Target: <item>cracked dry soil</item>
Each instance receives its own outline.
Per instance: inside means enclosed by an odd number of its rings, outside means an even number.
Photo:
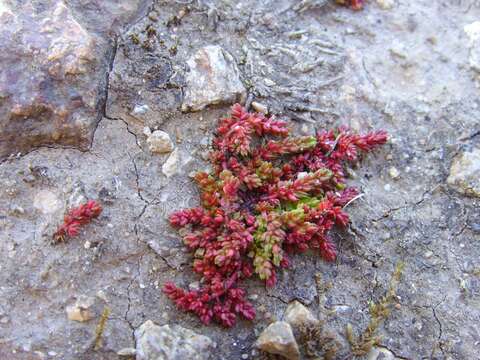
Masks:
[[[89,151],[44,147],[0,163],[0,359],[118,359],[117,350],[135,346],[133,332],[148,318],[158,324],[176,323],[208,336],[218,344],[212,359],[252,358],[253,344],[259,332],[275,318],[280,318],[290,300],[299,299],[341,335],[349,322],[359,334],[368,322],[368,301],[382,297],[395,264],[402,259],[406,266],[397,292],[400,303],[380,330],[381,346],[400,359],[479,359],[480,333],[480,200],[457,193],[446,184],[452,160],[461,151],[479,145],[479,118],[478,75],[469,65],[469,43],[463,27],[480,19],[480,8],[475,1],[396,0],[388,10],[373,0],[359,13],[324,2],[282,0],[202,1],[156,1],[149,3],[135,21],[121,29],[115,42],[105,109]],[[197,48],[216,43],[234,55],[249,93],[275,113],[287,116],[298,133],[313,133],[317,129],[345,123],[358,130],[385,129],[392,135],[388,146],[363,160],[362,168],[352,169],[350,182],[361,188],[365,195],[349,206],[352,222],[349,231],[335,234],[340,253],[336,264],[327,264],[311,253],[294,257],[292,270],[281,272],[277,288],[267,290],[255,280],[246,284],[258,311],[257,319],[226,330],[215,326],[205,327],[193,316],[176,311],[160,289],[167,279],[186,285],[198,279],[189,270],[189,254],[185,252],[176,233],[168,225],[166,219],[171,210],[196,205],[199,197],[188,174],[206,167],[204,153],[217,119],[228,111],[228,105],[211,107],[196,113],[180,113],[184,83],[185,61]],[[48,238],[70,205],[83,198],[98,198],[105,206],[101,217],[77,238],[58,246],[49,245]],[[143,131],[144,126],[169,132],[183,158],[177,174],[167,179],[160,170],[168,155],[150,154]],[[80,295],[95,296],[94,320],[83,323],[68,320],[64,309]],[[112,312],[105,329],[102,348],[93,350],[97,320],[107,304]],[[146,104],[150,111],[140,114],[133,109]],[[325,286],[317,287],[314,274],[320,274]],[[180,20],[178,15],[187,5],[189,10]]]

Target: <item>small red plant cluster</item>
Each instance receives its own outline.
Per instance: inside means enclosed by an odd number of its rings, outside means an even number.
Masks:
[[[360,10],[362,9],[365,2],[365,0],[336,0],[337,3],[345,6],[349,7],[354,10]]]
[[[335,226],[346,227],[350,219],[342,208],[358,194],[357,190],[345,185],[344,163],[357,161],[360,152],[367,152],[387,141],[387,134],[383,131],[372,132],[365,135],[355,134],[345,127],[334,130],[318,132],[316,136],[289,137],[289,130],[285,122],[256,113],[249,113],[237,103],[232,109],[231,117],[223,119],[219,122],[210,156],[213,169],[211,173],[199,172],[195,176],[201,195],[201,207],[176,211],[170,217],[170,224],[179,229],[184,243],[193,253],[193,270],[202,276],[202,286],[199,290],[186,291],[169,282],[165,284],[164,291],[180,309],[194,313],[207,325],[213,320],[227,327],[234,325],[238,316],[248,319],[255,318],[255,310],[245,297],[245,291],[238,287],[239,282],[256,275],[270,287],[275,286],[278,268],[286,268],[291,265],[287,254],[312,249],[327,261],[336,260],[336,247],[329,237],[329,231]]]
[[[73,237],[78,235],[81,226],[85,225],[92,221],[92,219],[96,218],[102,213],[102,208],[100,204],[94,200],[88,200],[87,203],[81,205],[75,208],[69,210],[67,214],[65,215],[63,224],[56,231],[53,236],[53,239],[56,243],[65,241],[66,237]]]

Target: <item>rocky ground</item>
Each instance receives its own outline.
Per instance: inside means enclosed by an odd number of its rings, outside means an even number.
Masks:
[[[480,61],[480,6],[475,0],[372,0],[358,13],[328,1],[302,0],[135,1],[91,0],[46,1],[0,0],[0,207],[0,359],[111,359],[134,357],[141,359],[247,359],[263,357],[256,345],[295,359],[310,352],[296,334],[295,319],[323,319],[341,344],[337,358],[350,358],[344,334],[347,323],[360,335],[369,321],[368,303],[383,297],[397,262],[404,261],[405,267],[392,314],[380,329],[381,343],[365,357],[371,359],[479,359],[480,331],[480,114],[478,92]],[[247,283],[258,317],[228,330],[215,326],[206,327],[190,315],[176,311],[160,289],[167,279],[192,287],[199,279],[190,273],[190,257],[165,219],[172,210],[198,204],[198,196],[189,174],[207,166],[206,155],[216,121],[234,101],[252,102],[290,120],[297,132],[311,134],[317,129],[345,123],[358,130],[385,129],[392,135],[389,144],[351,171],[351,183],[361,187],[364,196],[348,207],[353,220],[348,232],[337,234],[339,257],[335,264],[325,263],[312,253],[293,258],[294,268],[281,274],[277,288],[266,290],[259,281]],[[89,198],[101,200],[105,209],[101,216],[76,239],[54,246],[49,240],[66,209]],[[111,310],[99,344],[95,332],[106,308]],[[291,309],[296,299],[306,306],[292,320]]]

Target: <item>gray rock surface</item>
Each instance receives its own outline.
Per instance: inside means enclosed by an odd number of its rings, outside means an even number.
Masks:
[[[106,111],[85,151],[50,147],[2,160],[0,173],[0,359],[114,360],[121,349],[135,347],[133,334],[148,318],[158,324],[174,323],[209,337],[219,345],[211,354],[211,360],[252,358],[257,335],[275,319],[281,319],[289,303],[297,298],[342,338],[348,322],[359,335],[369,322],[368,302],[378,300],[388,288],[389,278],[398,260],[407,263],[397,292],[400,305],[379,330],[382,340],[379,348],[406,359],[475,359],[478,355],[480,227],[479,198],[459,193],[447,183],[452,164],[463,154],[480,147],[478,73],[471,65],[471,43],[464,27],[480,20],[480,10],[473,2],[449,1],[396,1],[391,9],[383,9],[373,0],[359,13],[327,3],[284,0],[195,1],[188,4],[166,1],[145,2],[72,0],[64,2],[72,17],[87,34],[84,40],[94,37],[103,53],[94,56],[97,62],[111,65],[109,86],[89,83],[89,88],[108,90]],[[386,129],[392,136],[388,145],[363,159],[361,165],[350,170],[349,184],[359,187],[365,195],[346,207],[353,222],[346,232],[333,234],[340,256],[335,264],[325,263],[314,252],[291,256],[292,268],[279,272],[277,287],[268,290],[258,281],[244,283],[258,312],[255,322],[241,322],[231,329],[202,325],[193,315],[177,311],[160,289],[167,280],[184,286],[201,280],[190,272],[191,257],[166,219],[172,210],[199,205],[198,192],[188,174],[208,167],[204,154],[216,122],[228,113],[228,107],[220,104],[198,112],[181,113],[187,61],[201,47],[219,45],[236,59],[241,78],[254,100],[288,122],[295,133],[310,134],[330,126],[347,125],[357,130]],[[76,238],[55,247],[48,242],[65,209],[83,197],[101,200],[105,211]],[[112,312],[104,328],[102,347],[95,351],[92,346],[98,318],[85,322],[69,321],[64,308],[76,301],[77,294],[97,294],[95,314],[99,315],[105,301]],[[175,176],[165,177],[161,171],[168,155],[150,154],[143,131],[146,126],[169,133],[181,155]],[[35,5],[39,20],[52,14],[49,0],[2,2],[2,35],[7,11],[22,19],[22,4]],[[0,109],[7,109],[11,98],[0,97]],[[36,69],[29,69],[27,60],[22,65],[35,80]],[[129,5],[138,4],[137,10],[119,15]],[[18,56],[2,51],[2,59]]]
[[[450,174],[447,180],[448,184],[461,193],[473,196],[480,197],[480,148],[475,148],[470,151],[466,151],[462,153],[454,158],[450,170]]]
[[[215,345],[209,338],[177,325],[167,325],[159,326],[148,320],[135,331],[136,344],[136,360],[184,360],[189,359],[208,360]]]
[[[258,348],[270,354],[280,355],[284,358],[292,360],[298,360],[300,356],[298,345],[294,337],[290,323],[279,321],[271,324],[262,332],[257,340],[256,345]]]
[[[0,75],[0,157],[19,152],[26,152],[37,146],[59,144],[87,149],[91,142],[96,125],[101,118],[101,110],[108,67],[107,51],[99,38],[89,33],[78,23],[69,9],[60,1],[53,1],[50,6],[39,8],[30,3],[5,11],[1,14],[0,47],[5,50],[0,53],[0,63],[2,68]]]
[[[57,144],[68,147],[75,147],[85,150],[90,146],[97,124],[103,116],[108,73],[112,55],[113,33],[121,28],[145,7],[145,2],[132,0],[118,5],[117,2],[92,0],[84,1],[29,1],[5,0],[0,3],[0,46],[2,50],[0,57],[0,158],[20,152],[27,152],[39,146],[50,146]]]
[[[186,88],[182,106],[182,111],[198,111],[211,104],[228,103],[232,104],[244,100],[246,96],[246,90],[240,79],[240,74],[236,63],[233,56],[219,46],[211,45],[200,49],[187,60],[188,70],[186,76]]]

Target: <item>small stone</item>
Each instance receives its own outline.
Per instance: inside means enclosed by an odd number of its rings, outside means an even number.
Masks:
[[[208,151],[202,151],[201,153],[200,151],[200,156],[204,161],[208,161],[210,158],[210,152]]]
[[[291,326],[286,322],[280,321],[271,324],[262,332],[257,340],[256,345],[258,348],[268,353],[279,355],[291,360],[296,360],[300,358],[300,355],[298,345],[294,337]]]
[[[465,152],[455,157],[452,163],[449,176],[447,180],[448,185],[449,185],[458,192],[467,195],[480,197],[480,148],[474,148],[473,150]]]
[[[424,257],[428,259],[432,257],[433,256],[433,252],[429,250],[428,250],[424,253]]]
[[[246,359],[248,359],[249,355],[247,354],[243,354],[242,353],[241,358],[245,360]]]
[[[380,7],[381,8],[385,10],[388,10],[394,7],[395,1],[393,0],[377,0],[377,3]]]
[[[34,351],[33,353],[36,355],[38,360],[43,360],[47,359],[47,355],[44,353],[40,351]]]
[[[152,133],[151,129],[147,126],[143,128],[143,134],[148,137],[148,135],[149,137]]]
[[[480,21],[476,21],[472,23],[464,26],[464,31],[467,35],[468,37],[471,41],[475,41],[480,40]]]
[[[24,208],[20,206],[14,205],[12,209],[12,214],[17,215],[21,215],[25,214],[25,212]]]
[[[35,196],[33,202],[34,207],[44,214],[52,214],[61,209],[61,204],[60,200],[54,192],[47,190],[40,190]]]
[[[170,177],[177,173],[178,166],[180,159],[180,157],[178,149],[175,149],[170,155],[167,160],[163,165],[162,167],[162,171],[165,176]]]
[[[93,318],[93,314],[90,309],[94,303],[95,299],[91,297],[84,296],[80,296],[75,303],[66,307],[67,316],[69,320],[81,322],[87,321]]]
[[[480,72],[480,21],[476,21],[470,24],[469,24],[464,27],[464,31],[469,39],[469,49],[470,47],[469,60],[470,66],[474,71]]]
[[[208,137],[203,137],[200,141],[199,145],[203,148],[208,148],[210,142]]]
[[[266,78],[264,80],[265,85],[271,87],[276,85],[276,83],[270,79]]]
[[[398,179],[400,175],[400,174],[397,168],[393,167],[392,167],[388,170],[389,176],[393,179]]]
[[[198,291],[200,288],[200,282],[198,281],[197,281],[190,283],[188,286],[190,291]]]
[[[344,305],[335,305],[334,307],[333,305],[333,310],[334,310],[336,314],[343,315],[350,314],[352,313],[352,309],[350,306]]]
[[[470,227],[472,231],[476,233],[480,233],[480,223],[472,223],[471,225],[470,223]]]
[[[210,45],[200,49],[191,57],[186,61],[190,71],[185,75],[186,85],[185,95],[182,106],[182,111],[198,111],[211,104],[226,103],[231,103],[244,100],[246,96],[246,90],[240,79],[240,73],[236,63],[232,55],[219,46],[215,45]]]
[[[97,291],[96,295],[97,297],[105,302],[108,302],[108,300],[107,296],[103,290],[98,290],[100,291]]]
[[[124,348],[120,350],[117,353],[118,356],[127,357],[132,357],[136,355],[136,349],[134,348]]]
[[[404,44],[394,40],[390,48],[389,49],[390,53],[395,56],[403,59],[407,59],[408,55]]]
[[[301,133],[304,135],[309,135],[313,133],[311,132],[313,132],[310,124],[302,124],[301,128],[300,129]]]
[[[167,325],[159,326],[148,320],[135,331],[136,345],[136,360],[185,360],[189,359],[206,360],[210,358],[211,354],[211,350],[215,347],[215,343],[211,339],[206,336],[198,334],[190,330],[177,325]]]
[[[156,130],[149,135],[146,141],[149,147],[149,150],[153,153],[168,153],[173,151],[174,147],[173,143],[169,135],[165,132],[160,130]]]
[[[90,241],[86,240],[88,241],[85,241],[84,246],[85,249],[89,249],[91,246],[92,245]]]
[[[149,106],[145,104],[142,105],[138,104],[136,104],[132,112],[132,115],[143,115],[148,112],[149,108]]]
[[[268,114],[268,107],[265,105],[261,103],[254,101],[251,104],[252,108],[257,112],[265,114]]]
[[[298,329],[309,325],[313,325],[318,323],[318,321],[312,313],[302,304],[296,300],[289,304],[284,314],[284,321],[290,324],[294,329]]]
[[[366,357],[367,360],[393,360],[396,358],[395,357],[392,352],[384,348],[381,348],[373,347]]]

